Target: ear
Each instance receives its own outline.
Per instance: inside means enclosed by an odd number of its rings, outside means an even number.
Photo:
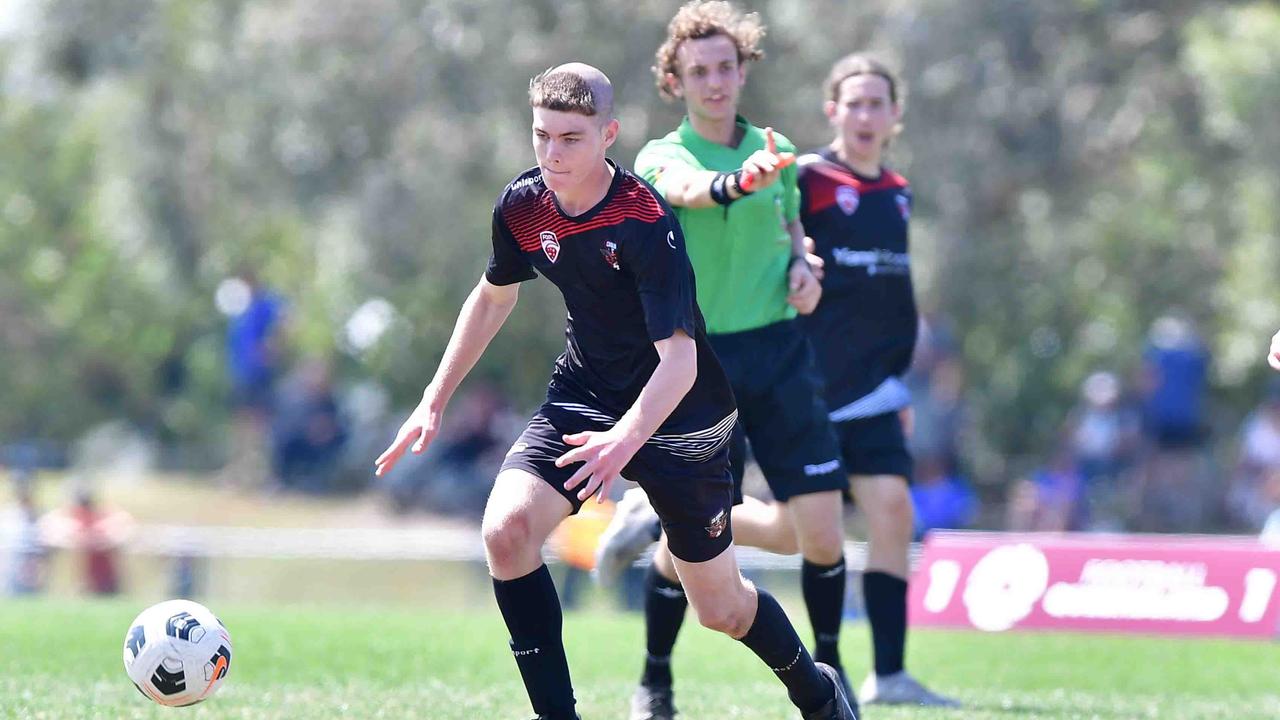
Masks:
[[[833,100],[827,100],[823,102],[823,112],[830,122],[835,122],[835,120],[837,109],[837,103]]]
[[[608,121],[604,126],[603,130],[604,148],[608,149],[616,142],[619,132],[620,122],[615,118]]]
[[[738,68],[739,78],[739,88],[744,87],[747,79],[748,71],[748,64],[739,60]]]
[[[902,104],[896,101],[891,104],[891,113],[895,123],[900,122],[903,114]]]
[[[678,75],[671,73],[664,74],[664,85],[673,96],[679,98],[683,97],[683,93],[682,84]]]

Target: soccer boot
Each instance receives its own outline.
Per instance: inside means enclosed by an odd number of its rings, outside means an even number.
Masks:
[[[913,705],[947,708],[961,708],[961,702],[934,692],[925,687],[904,670],[886,676],[878,676],[874,672],[869,675],[861,686],[859,695],[862,704]]]
[[[657,540],[660,530],[659,520],[644,491],[637,487],[625,492],[617,504],[613,517],[599,539],[595,556],[595,568],[593,576],[601,587],[610,587],[616,582],[618,577],[646,548]]]
[[[668,685],[664,686],[642,685],[638,686],[632,698],[630,711],[629,720],[673,720],[677,712],[674,707],[672,686]]]
[[[857,703],[846,694],[838,672],[828,664],[820,663],[815,663],[818,669],[831,683],[834,689],[833,698],[816,711],[802,715],[804,720],[858,720],[858,715],[856,711]]]

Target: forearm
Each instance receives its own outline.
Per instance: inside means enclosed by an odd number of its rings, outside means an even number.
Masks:
[[[685,336],[686,342],[680,343],[661,356],[660,361],[635,402],[620,420],[617,427],[638,445],[650,438],[675,409],[694,384],[697,374],[697,350],[692,340]]]
[[[791,239],[791,253],[792,257],[804,257],[808,254],[804,243],[805,237],[805,231],[799,219],[798,218],[789,222],[787,226],[787,230]]]
[[[664,195],[667,202],[674,207],[697,208],[709,208],[717,205],[711,197],[710,186],[712,181],[718,173],[711,171],[686,170],[670,174],[656,188]]]
[[[516,291],[503,291],[501,297],[493,298],[486,290],[486,282],[482,281],[470,294],[461,309],[452,334],[434,377],[423,393],[442,408],[469,372],[475,365],[500,328],[505,322],[516,302]]]

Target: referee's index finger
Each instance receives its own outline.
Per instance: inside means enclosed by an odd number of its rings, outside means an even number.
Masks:
[[[777,153],[776,141],[774,135],[773,129],[770,127],[765,128],[766,140],[766,147],[769,152],[775,154]]]

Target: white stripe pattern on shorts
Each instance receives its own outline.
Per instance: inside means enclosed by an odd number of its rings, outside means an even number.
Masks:
[[[714,425],[704,429],[687,433],[655,434],[648,439],[646,443],[662,449],[682,459],[692,462],[703,462],[708,460],[728,444],[732,436],[732,431],[739,413],[735,410]],[[617,419],[592,407],[580,403],[554,402],[552,405],[610,426],[616,425]]]

